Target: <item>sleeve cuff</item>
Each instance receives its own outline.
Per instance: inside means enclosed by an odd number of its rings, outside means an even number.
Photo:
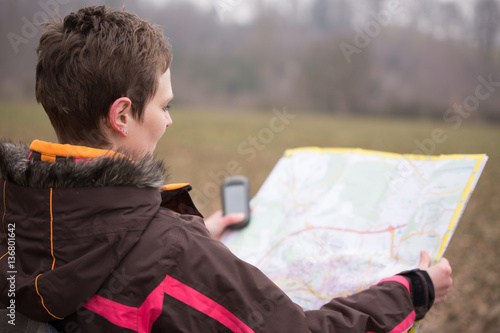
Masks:
[[[416,315],[416,320],[422,319],[428,311],[433,305],[435,296],[433,283],[430,277],[426,271],[418,269],[407,271],[397,274],[406,278],[409,282],[410,286],[410,290],[415,311]]]

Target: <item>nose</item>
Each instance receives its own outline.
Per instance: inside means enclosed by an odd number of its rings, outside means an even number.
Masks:
[[[173,122],[171,117],[168,111],[166,112],[165,113],[166,123],[166,127],[167,127],[171,126]]]

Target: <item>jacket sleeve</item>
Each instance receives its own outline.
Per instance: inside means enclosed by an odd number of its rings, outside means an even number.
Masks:
[[[418,270],[404,272],[405,276],[398,275],[381,280],[378,284],[366,290],[344,298],[335,298],[318,310],[305,312],[311,332],[404,332],[411,327],[414,321],[422,319],[432,304],[433,296],[433,291],[427,290],[433,287],[427,285],[427,281],[424,276],[428,273]],[[426,303],[417,303],[420,299]]]
[[[177,265],[171,274],[176,284],[182,285],[188,293],[199,300],[181,300],[177,297],[170,295],[165,304],[169,323],[174,327],[185,327],[186,315],[195,319],[191,322],[203,321],[203,332],[353,332],[403,332],[409,328],[414,321],[423,317],[431,304],[429,280],[425,278],[425,272],[416,270],[407,272],[384,280],[366,290],[347,297],[335,298],[317,310],[305,311],[286,296],[284,292],[255,267],[237,258],[221,243],[212,239],[200,219],[195,217],[184,217],[185,225],[179,228],[178,240],[171,254],[176,259]],[[178,308],[182,308],[182,313],[176,313]],[[190,330],[199,328],[191,325]],[[188,306],[179,307],[181,303]]]

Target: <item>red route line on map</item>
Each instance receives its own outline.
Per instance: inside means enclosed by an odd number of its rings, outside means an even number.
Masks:
[[[385,229],[380,230],[368,231],[361,231],[352,229],[348,229],[333,227],[308,227],[294,232],[284,237],[280,240],[270,249],[266,253],[257,263],[257,266],[259,266],[263,260],[267,257],[284,241],[288,238],[294,236],[303,232],[310,231],[313,229],[331,230],[361,234],[375,234],[389,232],[393,235],[395,230],[406,227],[408,225],[407,224],[401,225],[396,227],[390,226]],[[392,254],[392,244],[391,246],[391,256]]]

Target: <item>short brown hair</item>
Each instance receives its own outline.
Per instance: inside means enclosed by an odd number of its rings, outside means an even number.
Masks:
[[[90,6],[70,14],[62,20],[44,23],[47,29],[42,35],[37,49],[38,59],[36,70],[36,98],[46,111],[61,143],[82,144],[98,146],[108,143],[101,131],[102,122],[106,119],[110,107],[115,100],[121,97],[128,97],[132,100],[132,115],[141,121],[145,105],[158,89],[158,79],[170,66],[172,55],[169,44],[160,30],[151,23],[140,19],[136,15],[102,6]]]

